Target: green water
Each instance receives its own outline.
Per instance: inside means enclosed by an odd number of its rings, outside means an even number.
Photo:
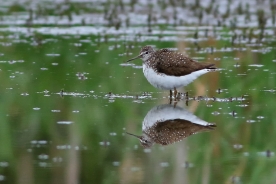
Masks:
[[[159,22],[153,18],[150,24],[140,19],[148,6],[132,0],[130,4],[120,1],[114,1],[87,3],[53,2],[46,7],[46,1],[36,6],[32,12],[28,8],[31,3],[9,3],[1,5],[0,51],[0,183],[139,183],[274,183],[276,179],[275,172],[275,117],[276,72],[275,37],[273,19],[273,8],[264,12],[268,19],[265,28],[262,27],[262,15],[255,6],[250,4],[254,11],[249,14],[254,25],[243,27],[237,23],[235,28],[226,24],[235,20],[236,10],[230,11],[230,16],[225,18],[225,25],[216,26],[212,23],[187,21],[179,16],[174,19],[172,14],[168,14],[168,22]],[[214,63],[221,70],[203,75],[179,91],[189,93],[188,103],[183,95],[176,105],[185,108],[201,119],[217,125],[214,130],[190,136],[179,142],[165,146],[155,144],[149,149],[144,149],[135,137],[127,136],[125,132],[142,135],[142,122],[147,113],[155,106],[169,103],[169,92],[156,89],[148,83],[141,69],[142,60],[133,61],[131,65],[125,65],[125,61],[138,54],[141,48],[146,45],[153,45],[157,48],[176,48],[199,61]],[[122,11],[129,17],[129,28],[124,21],[117,29],[112,17],[101,19],[114,4],[113,18]],[[191,8],[200,9],[196,5],[186,3],[180,7],[187,12]],[[176,5],[163,1],[158,1],[157,5],[163,8],[166,4],[173,9]],[[242,10],[238,9],[241,15],[248,15],[245,3]],[[137,20],[130,13],[133,6],[136,14]],[[157,12],[156,19],[167,20]],[[213,7],[210,15],[214,14],[216,2]],[[176,24],[170,20],[178,20]]]

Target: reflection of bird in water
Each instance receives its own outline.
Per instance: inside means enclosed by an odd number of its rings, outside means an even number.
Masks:
[[[180,141],[185,138],[196,133],[211,130],[217,125],[212,124],[200,119],[196,116],[184,108],[178,107],[179,106],[174,107],[173,105],[168,104],[166,105],[160,105],[153,108],[149,111],[144,119],[142,129],[143,133],[141,137],[130,133],[127,133],[138,138],[143,147],[151,147],[154,143],[164,145],[171,144]]]

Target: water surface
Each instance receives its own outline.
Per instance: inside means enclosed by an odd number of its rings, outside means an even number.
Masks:
[[[0,100],[0,182],[7,183],[191,183],[273,183],[275,166],[275,98],[276,91],[275,64],[275,3],[271,1],[145,1],[123,1],[41,1],[37,2],[23,1],[0,1]],[[164,146],[156,144],[149,148],[144,148],[137,139],[126,134],[127,131],[137,135],[142,135],[143,120],[153,107],[170,104],[169,92],[156,89],[147,82],[141,68],[142,62],[138,60],[129,64],[123,62],[138,54],[141,48],[146,45],[152,45],[158,48],[169,48],[177,50],[200,62],[212,62],[221,70],[203,75],[180,91],[181,95],[176,105],[208,123],[215,123],[217,127],[210,131],[205,131],[186,137],[182,141]]]

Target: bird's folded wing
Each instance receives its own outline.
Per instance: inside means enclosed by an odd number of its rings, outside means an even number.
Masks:
[[[215,64],[205,63],[200,63],[195,61],[190,58],[189,58],[178,52],[176,52],[166,49],[162,49],[158,51],[157,52],[155,58],[156,68],[157,72],[163,73],[167,75],[176,76],[180,76],[187,75],[195,71],[197,71],[203,69],[212,69],[215,67],[211,67]]]

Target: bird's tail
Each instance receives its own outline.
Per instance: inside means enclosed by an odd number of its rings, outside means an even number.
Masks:
[[[213,129],[217,127],[216,124],[210,124],[206,126],[208,129]]]
[[[205,69],[217,69],[215,66],[215,64],[212,64],[206,63],[204,66]]]

